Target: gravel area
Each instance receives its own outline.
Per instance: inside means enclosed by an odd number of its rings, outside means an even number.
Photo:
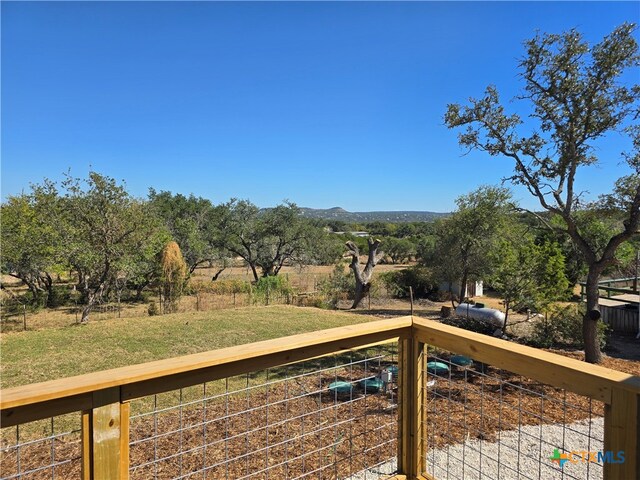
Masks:
[[[595,418],[590,422],[586,420],[569,424],[565,426],[558,424],[535,426],[525,426],[518,430],[500,432],[500,442],[482,441],[475,439],[445,448],[431,450],[428,454],[429,473],[438,479],[458,479],[462,480],[489,479],[515,480],[528,479],[544,480],[565,479],[598,480],[603,478],[602,464],[588,463],[566,463],[562,469],[549,459],[555,447],[565,445],[566,450],[587,451],[600,451],[603,447],[601,440],[604,436],[604,422],[602,418]],[[377,467],[362,471],[352,476],[348,480],[376,480],[385,478],[397,469],[396,458]]]
[[[393,475],[397,472],[397,459],[393,458],[387,462],[385,462],[375,467],[370,468],[359,472],[347,478],[346,480],[381,480]]]

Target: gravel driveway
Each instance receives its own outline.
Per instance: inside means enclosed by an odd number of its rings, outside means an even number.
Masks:
[[[427,461],[429,466],[428,473],[440,480],[452,479],[467,480],[519,480],[523,479],[550,480],[578,479],[583,480],[598,480],[603,478],[602,464],[590,463],[566,463],[562,469],[549,459],[554,449],[565,446],[566,450],[584,451],[599,451],[603,449],[604,422],[601,417],[565,425],[524,426],[519,430],[501,432],[500,442],[492,442],[473,439],[460,444],[429,451]],[[353,475],[349,480],[379,480],[396,471],[396,458],[377,467]]]

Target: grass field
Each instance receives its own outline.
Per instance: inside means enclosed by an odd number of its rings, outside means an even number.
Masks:
[[[363,315],[309,308],[281,306],[270,306],[196,312],[160,316],[107,320],[79,326],[4,334],[1,341],[1,360],[2,388],[6,388],[86,373],[210,350],[305,332],[370,321],[376,318]]]

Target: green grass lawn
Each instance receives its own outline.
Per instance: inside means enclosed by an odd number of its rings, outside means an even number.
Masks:
[[[377,318],[343,312],[329,311],[312,308],[273,306],[185,313],[152,317],[142,317],[102,321],[80,326],[5,334],[0,342],[1,376],[2,388],[6,388],[118,367],[189,354],[311,331],[370,321]]]

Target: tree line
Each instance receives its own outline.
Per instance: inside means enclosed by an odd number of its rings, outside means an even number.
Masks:
[[[127,294],[139,300],[147,287],[159,287],[167,276],[167,247],[172,241],[184,260],[185,280],[199,267],[213,267],[212,282],[237,259],[247,266],[254,280],[277,275],[285,265],[335,264],[345,255],[350,256],[357,294],[352,306],[356,308],[371,286],[373,268],[379,261],[402,264],[412,262],[429,271],[413,277],[413,289],[418,295],[446,283],[462,286],[458,300],[465,299],[468,281],[482,280],[504,298],[506,312],[528,308],[538,311],[553,301],[570,298],[573,286],[588,274],[589,265],[566,233],[549,229],[519,208],[506,187],[483,186],[456,199],[456,211],[433,222],[341,224],[337,235],[335,221],[304,218],[295,204],[287,201],[271,209],[260,209],[249,201],[233,199],[215,206],[209,199],[150,189],[147,199],[134,199],[124,184],[93,171],[86,180],[68,176],[58,185],[48,180],[32,186],[30,192],[10,197],[2,206],[2,273],[20,279],[28,288],[33,303],[56,307],[59,299],[54,279],[64,276],[74,281],[83,308],[81,321],[86,321],[97,302]],[[623,228],[623,212],[593,208],[576,213],[590,244],[604,246],[611,234]],[[622,243],[611,266],[603,272],[613,275],[630,275],[640,241]],[[368,231],[368,238],[352,236],[349,231]],[[359,268],[359,256],[367,255],[367,264]],[[421,290],[417,277],[427,286]],[[558,222],[550,214],[547,221]]]
[[[187,277],[203,264],[215,268],[213,280],[238,257],[250,268],[255,282],[261,277],[277,275],[284,265],[334,263],[342,253],[341,241],[321,227],[302,217],[298,207],[289,201],[270,209],[262,210],[247,200],[232,200],[215,206],[209,199],[151,190],[147,199],[137,199],[129,193],[124,184],[96,172],[91,172],[85,180],[68,176],[59,185],[49,180],[31,186],[31,192],[9,197],[2,205],[2,273],[20,279],[28,288],[33,302],[55,307],[56,299],[55,279],[64,276],[72,278],[83,308],[81,321],[85,323],[96,304],[107,298],[119,297],[124,292],[134,292],[139,299],[145,288],[156,285],[163,276],[163,252],[171,240],[176,242],[184,259]]]

